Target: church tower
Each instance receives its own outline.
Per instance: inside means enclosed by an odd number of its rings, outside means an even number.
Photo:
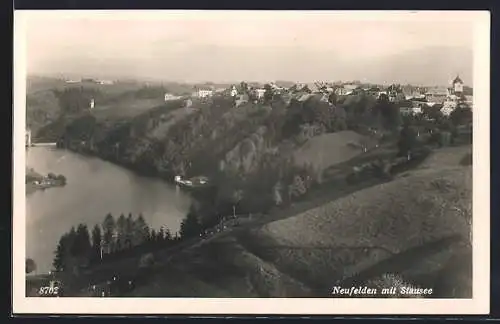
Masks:
[[[463,82],[457,74],[457,77],[453,80],[452,85],[453,92],[455,95],[460,96],[463,94]]]

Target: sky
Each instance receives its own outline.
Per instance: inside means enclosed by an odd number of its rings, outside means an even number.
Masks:
[[[111,78],[135,77],[174,81],[198,82],[203,81],[223,82],[240,80],[257,81],[282,80],[308,82],[319,80],[362,80],[375,82],[426,83],[444,83],[460,74],[466,83],[472,81],[473,24],[463,16],[441,15],[429,16],[423,20],[421,15],[400,15],[379,17],[374,12],[363,16],[324,12],[284,12],[280,14],[269,12],[170,12],[150,14],[119,14],[102,12],[98,14],[44,14],[39,12],[25,16],[23,34],[26,38],[26,61],[28,74],[70,74]]]

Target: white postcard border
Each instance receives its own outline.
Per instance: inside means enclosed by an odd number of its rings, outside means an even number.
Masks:
[[[13,313],[66,314],[283,314],[421,314],[485,314],[489,312],[490,278],[490,176],[489,138],[490,80],[490,13],[486,11],[441,11],[437,12],[369,11],[344,11],[334,12],[335,19],[362,20],[413,20],[466,21],[474,23],[474,72],[473,76],[474,102],[473,175],[473,299],[458,300],[410,299],[395,299],[261,298],[72,298],[47,298],[25,297],[25,205],[25,159],[24,138],[26,111],[25,23],[28,18],[41,15],[59,17],[91,17],[97,19],[109,19],[110,15],[115,19],[162,19],[168,11],[16,11],[14,17],[14,124],[13,203],[14,207],[13,224]],[[231,11],[190,11],[172,11],[170,17],[177,19],[194,19],[202,14],[209,19],[217,19],[239,15],[254,15],[258,18],[279,17],[285,18],[304,14],[296,11],[267,12]],[[324,18],[333,13],[310,11],[305,15],[316,15],[315,18]]]

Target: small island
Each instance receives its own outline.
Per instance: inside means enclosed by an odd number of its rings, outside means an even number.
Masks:
[[[51,187],[55,187],[62,186],[66,185],[66,180],[65,176],[61,174],[57,175],[53,173],[48,173],[46,177],[38,173],[32,168],[28,169],[27,167],[26,174],[26,194],[31,193],[38,189],[44,190]]]

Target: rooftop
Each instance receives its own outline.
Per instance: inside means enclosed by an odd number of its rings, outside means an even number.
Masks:
[[[460,78],[458,74],[457,76],[453,81],[452,83],[454,84],[457,83],[463,83],[463,82]]]

